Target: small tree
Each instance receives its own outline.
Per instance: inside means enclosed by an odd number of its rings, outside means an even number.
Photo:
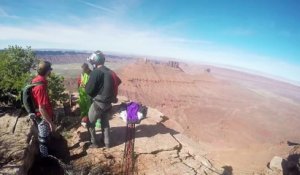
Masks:
[[[30,76],[30,71],[36,67],[37,60],[33,52],[30,47],[24,48],[17,46],[9,46],[8,48],[0,52],[0,78],[1,76],[0,83],[0,101],[4,100],[7,102],[17,105],[20,99],[20,93],[19,93],[26,83]]]
[[[0,103],[6,103],[11,104],[17,107],[21,107],[20,94],[23,87],[32,80],[33,76],[31,73],[34,71],[37,65],[38,61],[30,47],[28,47],[25,49],[19,46],[10,46],[7,48],[0,52]],[[48,78],[49,87],[48,88],[50,97],[54,105],[59,101],[63,101],[66,96],[64,93],[65,88],[63,82],[63,77],[53,74]]]
[[[56,106],[58,102],[63,103],[68,100],[68,96],[65,92],[64,94],[65,89],[64,84],[64,77],[54,74],[56,73],[51,73],[49,77],[48,78],[48,82],[49,96],[51,101],[54,107],[55,106]]]

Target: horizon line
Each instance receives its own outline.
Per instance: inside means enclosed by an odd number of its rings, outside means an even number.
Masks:
[[[183,63],[197,63],[201,65],[216,66],[214,67],[222,68],[252,75],[254,75],[273,80],[285,83],[287,83],[294,86],[300,87],[300,81],[291,80],[289,79],[274,75],[270,75],[270,74],[251,69],[232,65],[227,64],[221,64],[209,62],[197,61],[187,61],[173,57],[162,56],[148,55],[144,55],[131,53],[127,53],[116,51],[101,51],[105,54],[119,54],[124,56],[141,57],[148,57],[153,60],[158,59],[160,59],[157,61],[177,61]],[[72,51],[83,52],[87,53],[88,52],[92,53],[93,51],[92,50],[78,49],[71,49],[51,48],[36,48],[34,49],[32,48],[33,51]],[[0,49],[0,50],[4,50],[5,49]]]

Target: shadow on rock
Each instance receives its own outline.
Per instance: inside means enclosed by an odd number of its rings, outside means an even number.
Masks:
[[[174,135],[180,133],[172,129],[166,127],[161,123],[157,123],[159,124],[149,125],[140,125],[136,126],[136,129],[135,138],[150,137],[152,137],[158,134],[169,134]],[[112,147],[116,146],[120,145],[126,142],[125,138],[126,134],[126,126],[123,126],[119,127],[112,127],[111,130]]]
[[[233,168],[230,166],[224,166],[222,167],[224,170],[222,174],[223,175],[232,175],[233,173]]]
[[[136,125],[136,129],[135,138],[150,137],[152,137],[158,134],[168,134],[166,133],[173,135],[180,133],[172,129],[168,128],[161,123],[156,123],[158,124],[146,125],[144,124]],[[126,142],[125,137],[126,139],[126,127],[124,123],[124,126],[111,127],[110,129],[111,147],[119,146],[120,145]],[[124,106],[124,104],[121,104],[117,105],[113,105],[112,107],[106,115],[108,115],[111,119],[113,115],[121,111]],[[89,141],[90,137],[88,131],[86,130],[85,132],[81,132],[79,136],[80,138],[80,142],[82,142]],[[97,139],[101,140],[101,134],[97,134]],[[167,116],[166,118],[165,116],[164,121],[168,120]],[[79,147],[75,143],[74,147]],[[147,115],[147,109],[144,114]]]
[[[42,158],[39,155],[35,156],[35,158],[32,167],[31,166],[28,172],[28,175],[34,175],[38,174],[49,175],[63,175],[65,172],[63,168],[59,162],[60,161],[67,164],[70,162],[70,155],[68,147],[67,142],[60,134],[54,134],[56,135],[52,135],[49,144],[48,148],[49,150],[49,155],[53,155],[55,158],[59,159],[59,161],[55,159],[50,157]]]
[[[36,158],[36,159],[33,165],[30,169],[28,173],[28,175],[39,175],[37,174],[46,175],[64,175],[64,170],[60,165],[55,159],[50,158],[46,157],[48,158]]]
[[[288,146],[295,146],[300,145],[300,144],[295,142],[287,141]]]
[[[90,144],[91,143],[86,142],[82,147],[82,151],[80,153],[72,155],[70,158],[71,162],[73,160],[79,159],[87,155],[87,150]],[[80,142],[79,142],[74,145],[73,146],[78,147],[76,148],[80,147]],[[71,149],[72,147],[68,149],[72,150]]]
[[[67,141],[62,135],[58,134],[53,134],[49,143],[49,151],[50,155],[53,155],[64,162],[65,163],[69,163],[70,161],[70,154]]]
[[[300,173],[300,154],[291,154],[293,155],[289,155],[287,159],[282,162],[283,171],[283,175],[299,175]]]

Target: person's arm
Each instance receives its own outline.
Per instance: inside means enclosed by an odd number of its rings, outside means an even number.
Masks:
[[[37,94],[37,101],[39,109],[39,111],[41,114],[41,115],[45,121],[49,124],[51,131],[53,131],[55,130],[55,126],[52,120],[51,119],[52,116],[49,115],[46,109],[46,105],[51,102],[48,101],[47,94],[48,96],[46,88],[44,85],[40,85],[42,86],[35,87],[38,88],[36,92]]]
[[[81,81],[81,75],[80,75],[77,81],[78,87],[79,88],[81,84],[82,79]]]
[[[52,132],[55,131],[55,126],[52,120],[51,119],[51,118],[47,112],[45,105],[39,105],[39,110],[41,114],[41,115],[43,118],[49,125]]]
[[[99,86],[98,85],[97,80],[99,75],[97,75],[97,72],[93,71],[92,71],[90,75],[89,79],[85,87],[85,90],[88,95],[92,97],[95,97],[97,95]]]

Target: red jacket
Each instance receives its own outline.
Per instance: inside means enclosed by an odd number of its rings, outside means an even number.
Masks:
[[[32,94],[34,102],[36,107],[39,107],[40,105],[44,105],[46,109],[46,111],[51,119],[53,119],[53,111],[51,103],[49,97],[48,93],[47,88],[48,83],[45,77],[38,75],[32,81],[32,83],[41,82],[43,83],[43,85],[39,85],[32,88]],[[39,112],[36,113],[37,116],[41,116],[41,113]]]

